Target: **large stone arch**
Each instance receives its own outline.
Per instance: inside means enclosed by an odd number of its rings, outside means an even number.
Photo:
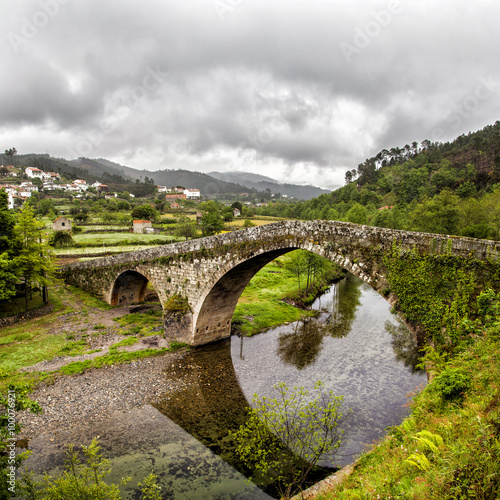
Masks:
[[[161,302],[161,297],[155,285],[147,275],[148,274],[136,269],[127,269],[119,272],[112,283],[109,293],[109,298],[108,302],[113,306],[123,306],[143,302],[145,297],[148,283],[151,283],[158,297]]]
[[[378,292],[373,280],[357,266],[353,266],[344,259],[338,259],[337,255],[326,252],[323,246],[306,241],[304,244],[275,248],[242,260],[235,265],[222,267],[209,285],[202,291],[200,299],[193,311],[192,320],[192,337],[188,342],[193,345],[200,345],[226,338],[230,336],[232,319],[236,305],[242,293],[255,274],[267,264],[278,257],[285,254],[298,249],[306,250],[328,259],[343,268],[347,264],[347,270],[367,283]]]

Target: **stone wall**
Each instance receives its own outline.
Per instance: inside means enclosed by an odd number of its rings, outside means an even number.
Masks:
[[[39,308],[33,309],[11,316],[0,318],[0,328],[10,326],[19,322],[40,317],[51,313],[55,307],[52,303],[47,305]]]
[[[365,281],[381,293],[387,285],[383,256],[397,243],[404,250],[415,250],[421,253],[443,254],[476,258],[482,260],[489,258],[499,260],[500,244],[496,242],[423,233],[408,232],[332,221],[284,221],[233,232],[69,265],[61,269],[67,281],[83,288],[111,304],[122,304],[140,299],[143,282],[140,278],[133,280],[131,276],[141,275],[155,288],[165,312],[165,333],[180,341],[195,345],[204,344],[229,336],[234,308],[240,295],[254,274],[266,264],[278,256],[299,248],[324,256]],[[169,309],[169,301],[173,296],[185,299],[188,307],[182,312]],[[126,290],[125,282],[130,282],[130,290]]]

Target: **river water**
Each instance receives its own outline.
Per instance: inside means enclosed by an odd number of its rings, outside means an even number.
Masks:
[[[315,301],[312,307],[320,312],[318,319],[284,325],[250,338],[232,337],[228,340],[194,350],[168,369],[167,377],[180,377],[184,382],[175,393],[170,393],[153,406],[147,405],[117,417],[108,428],[99,428],[100,441],[105,454],[111,461],[113,472],[110,479],[117,483],[123,475],[133,476],[130,485],[124,489],[126,498],[138,499],[137,481],[153,470],[159,475],[163,498],[182,499],[263,499],[271,497],[246,480],[242,473],[248,473],[235,457],[230,434],[244,421],[247,407],[254,394],[273,396],[273,385],[283,382],[289,386],[303,386],[310,389],[320,379],[327,389],[344,396],[343,409],[352,411],[345,425],[344,443],[334,461],[322,464],[329,467],[339,467],[349,463],[372,442],[382,436],[386,427],[398,424],[408,411],[408,395],[426,383],[426,375],[413,369],[417,357],[412,337],[395,315],[391,314],[389,304],[368,286],[351,274]],[[51,444],[34,440],[29,444],[35,452]]]

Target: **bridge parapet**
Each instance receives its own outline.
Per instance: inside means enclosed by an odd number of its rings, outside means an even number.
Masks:
[[[189,241],[72,264],[61,269],[67,282],[77,285],[113,305],[133,303],[142,299],[147,282],[151,283],[158,294],[164,310],[166,335],[192,345],[200,345],[230,336],[232,317],[238,298],[254,274],[263,266],[278,256],[296,249],[304,249],[328,258],[362,279],[379,292],[387,286],[384,257],[396,243],[404,251],[416,251],[422,254],[446,254],[482,260],[499,259],[500,246],[499,242],[403,231],[332,221],[285,221]]]

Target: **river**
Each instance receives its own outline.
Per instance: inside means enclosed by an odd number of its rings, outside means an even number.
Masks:
[[[335,468],[348,464],[371,443],[382,436],[386,427],[398,424],[408,411],[408,395],[427,382],[425,374],[413,370],[416,355],[411,335],[391,311],[388,303],[368,286],[350,274],[345,279],[335,284],[311,306],[320,312],[318,319],[281,326],[250,338],[232,337],[226,341],[196,349],[168,368],[166,375],[183,381],[178,390],[169,393],[152,407],[148,404],[119,416],[108,425],[99,427],[100,442],[114,469],[110,479],[116,482],[124,475],[132,476],[132,481],[124,490],[126,498],[138,499],[137,482],[153,469],[159,476],[163,498],[182,499],[262,499],[270,497],[255,486],[248,483],[240,472],[247,472],[237,463],[229,433],[244,421],[246,409],[254,394],[273,396],[273,386],[279,382],[311,388],[318,379],[337,395],[344,395],[344,409],[352,411],[344,427],[345,439],[336,459],[323,465]],[[49,444],[35,439],[31,444],[36,454]],[[55,456],[49,456],[46,463],[54,462]],[[39,461],[40,470],[47,470]]]

